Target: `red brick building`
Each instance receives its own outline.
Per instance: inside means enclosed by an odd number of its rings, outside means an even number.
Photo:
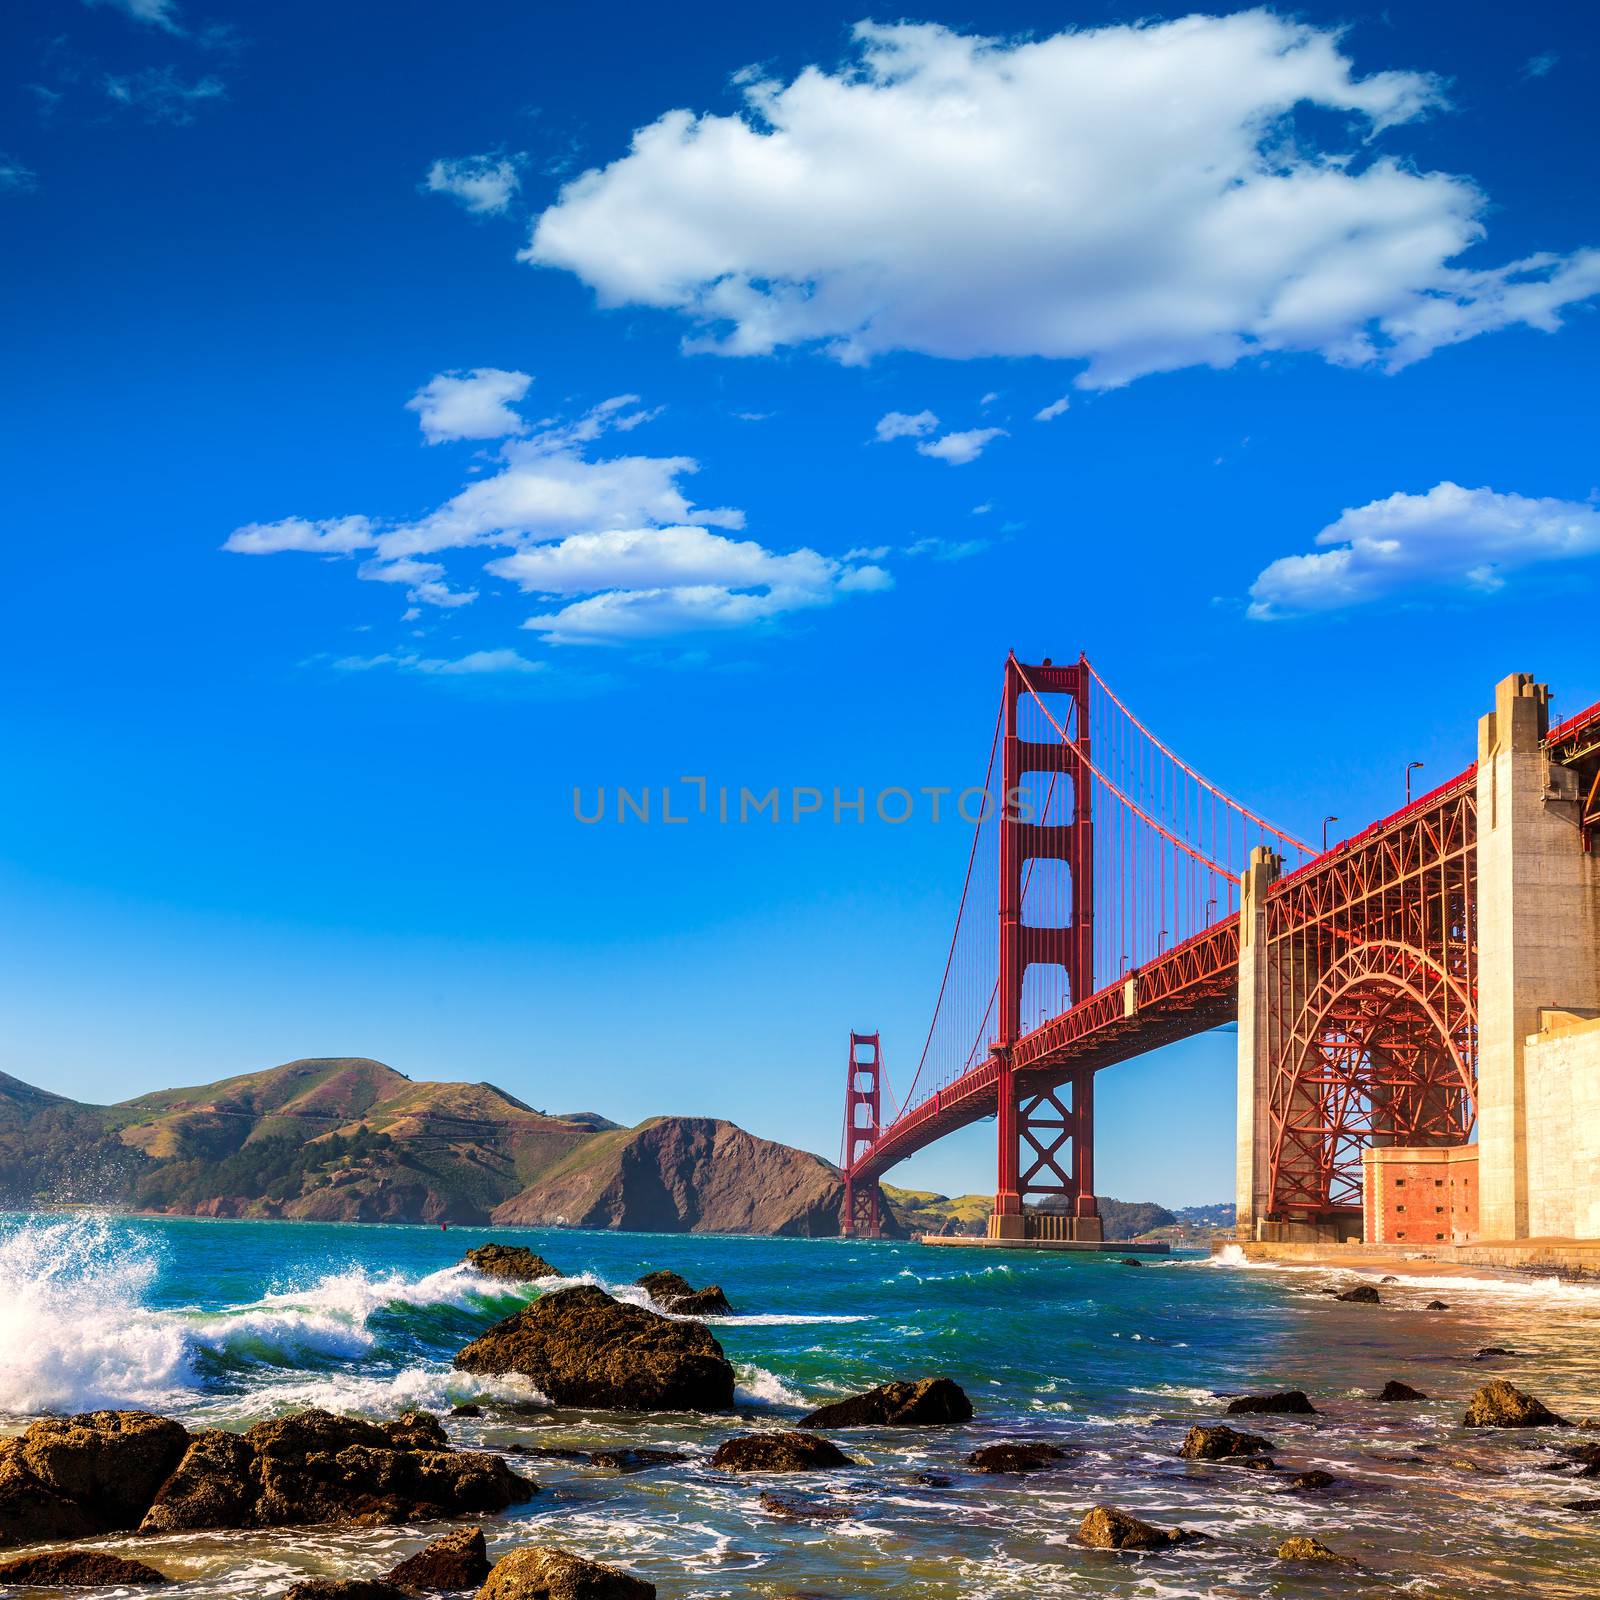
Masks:
[[[1363,1192],[1364,1236],[1365,1242],[1415,1246],[1474,1241],[1478,1236],[1478,1150],[1476,1145],[1437,1148],[1369,1147],[1363,1154],[1364,1177]]]

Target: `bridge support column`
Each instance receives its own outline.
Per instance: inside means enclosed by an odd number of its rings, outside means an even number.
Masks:
[[[1585,849],[1577,781],[1573,772],[1548,760],[1548,690],[1526,674],[1514,674],[1496,685],[1494,709],[1479,722],[1476,815],[1478,982],[1478,1091],[1480,1234],[1484,1240],[1514,1240],[1545,1232],[1570,1232],[1596,1185],[1589,1173],[1574,1172],[1569,1152],[1574,1132],[1571,1117],[1548,1113],[1564,1100],[1569,1107],[1584,1098],[1569,1069],[1562,1083],[1530,1082],[1529,1038],[1541,1029],[1541,1007],[1600,1016],[1600,855]],[[1585,1192],[1573,1206],[1574,1185]]]
[[[1265,901],[1267,890],[1281,871],[1282,859],[1264,846],[1256,846],[1241,880],[1240,938],[1238,993],[1236,1200],[1236,1231],[1240,1240],[1254,1241],[1271,1205],[1270,1166],[1270,1107],[1273,1070],[1269,1004],[1272,988],[1265,933]]]

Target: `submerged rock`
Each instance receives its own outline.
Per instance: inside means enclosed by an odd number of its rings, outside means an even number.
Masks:
[[[542,1278],[560,1276],[559,1271],[533,1250],[522,1246],[507,1246],[492,1242],[466,1251],[463,1263],[471,1266],[484,1275],[519,1282],[535,1282]]]
[[[759,1504],[768,1514],[789,1520],[826,1521],[842,1521],[857,1513],[854,1507],[834,1503],[801,1501],[765,1492],[759,1496]]]
[[[386,1583],[413,1590],[454,1591],[480,1587],[490,1571],[485,1538],[481,1527],[459,1529],[443,1536],[400,1563],[387,1574]]]
[[[1288,1479],[1287,1486],[1293,1492],[1309,1492],[1334,1487],[1338,1481],[1333,1474],[1321,1469],[1311,1469],[1294,1475]]]
[[[495,1564],[474,1600],[654,1600],[656,1586],[623,1571],[548,1545],[517,1548]]]
[[[549,1294],[495,1325],[456,1355],[457,1369],[488,1374],[520,1373],[556,1404],[630,1410],[729,1410],[733,1402],[733,1371],[720,1345],[700,1322],[674,1320],[616,1300],[594,1286],[580,1285]]]
[[[987,1473],[1028,1473],[1042,1471],[1067,1458],[1067,1453],[1058,1447],[1043,1441],[1009,1441],[991,1444],[973,1451],[967,1458],[968,1465]]]
[[[1337,1294],[1336,1298],[1343,1302],[1373,1304],[1381,1303],[1381,1298],[1376,1287],[1369,1284],[1359,1284],[1348,1290]]]
[[[475,1403],[468,1402],[454,1406],[450,1414],[457,1418],[480,1418],[483,1414],[482,1407]]]
[[[1495,1380],[1477,1389],[1470,1401],[1463,1420],[1468,1427],[1522,1428],[1544,1426],[1572,1426],[1569,1422],[1552,1412],[1537,1399],[1519,1390],[1505,1380]]]
[[[385,1580],[377,1579],[341,1579],[320,1577],[300,1581],[289,1588],[283,1600],[413,1600],[409,1591]]]
[[[890,1381],[867,1392],[819,1407],[800,1419],[799,1427],[926,1426],[969,1422],[974,1414],[970,1401],[959,1385],[945,1376],[909,1381]]]
[[[434,1417],[414,1412],[383,1425],[311,1410],[257,1424],[241,1436],[216,1429],[196,1436],[139,1525],[143,1534],[232,1527],[270,1527],[342,1521],[388,1524],[494,1513],[530,1498],[538,1486],[514,1474],[497,1454],[451,1449]]]
[[[1265,1437],[1235,1430],[1227,1425],[1193,1425],[1187,1432],[1178,1452],[1184,1458],[1198,1460],[1219,1460],[1267,1455],[1272,1447]]]
[[[1128,1267],[1141,1267],[1145,1264],[1137,1257],[1124,1257],[1119,1259],[1119,1264]]]
[[[174,1580],[142,1562],[101,1551],[66,1550],[25,1556],[0,1564],[0,1585],[48,1588],[164,1585]]]
[[[1450,1309],[1448,1304],[1437,1299],[1433,1299],[1427,1303],[1424,1309],[1430,1311],[1438,1311]]]
[[[1523,1354],[1511,1348],[1495,1345],[1480,1348],[1474,1356],[1474,1360],[1481,1360],[1505,1357],[1516,1357]]]
[[[1227,1414],[1245,1414],[1250,1413],[1316,1415],[1317,1411],[1303,1390],[1294,1389],[1286,1392],[1243,1396],[1233,1399],[1226,1408]]]
[[[737,1472],[791,1472],[823,1470],[856,1464],[830,1441],[815,1434],[792,1431],[779,1431],[738,1436],[724,1441],[713,1454],[710,1465],[714,1468]]]
[[[17,1437],[0,1441],[0,1544],[21,1544],[82,1537],[133,1528],[187,1448],[190,1436],[180,1424],[148,1412],[107,1410],[36,1421]]]
[[[688,1458],[684,1453],[667,1449],[643,1447],[623,1447],[593,1452],[588,1456],[589,1464],[623,1473],[634,1473],[677,1464]]]
[[[732,1315],[734,1310],[719,1285],[710,1285],[697,1290],[678,1273],[666,1269],[643,1274],[636,1282],[659,1306],[678,1315],[697,1316]]]
[[[1425,1393],[1397,1380],[1388,1380],[1376,1398],[1381,1402],[1390,1403],[1424,1401],[1429,1398]]]
[[[1308,1535],[1296,1535],[1285,1539],[1279,1547],[1276,1553],[1279,1560],[1337,1562],[1345,1559],[1339,1556],[1320,1540]]]
[[[1095,1548],[1118,1550],[1152,1550],[1167,1549],[1196,1537],[1182,1528],[1166,1529],[1155,1526],[1114,1507],[1096,1505],[1085,1515],[1080,1524],[1077,1536],[1082,1543]]]

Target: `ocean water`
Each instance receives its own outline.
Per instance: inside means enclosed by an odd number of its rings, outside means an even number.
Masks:
[[[1107,1257],[1033,1256],[888,1243],[137,1219],[81,1215],[0,1219],[0,1429],[16,1431],[37,1415],[106,1406],[145,1406],[198,1426],[236,1427],[309,1404],[378,1416],[479,1401],[483,1418],[446,1420],[453,1438],[475,1448],[673,1445],[690,1458],[668,1469],[625,1476],[565,1460],[522,1460],[543,1492],[485,1526],[494,1553],[528,1542],[560,1543],[649,1577],[663,1597],[1134,1596],[1157,1600],[1266,1596],[1573,1597],[1600,1594],[1600,1515],[1566,1508],[1600,1487],[1556,1470],[1551,1437],[1461,1427],[1464,1399],[1489,1376],[1507,1376],[1574,1419],[1600,1413],[1600,1290],[1552,1282],[1408,1278],[1383,1288],[1384,1306],[1343,1305],[1318,1292],[1334,1275],[1180,1256],[1132,1270]],[[568,1275],[646,1303],[630,1280],[656,1266],[723,1284],[738,1314],[710,1322],[737,1370],[739,1416],[636,1416],[555,1409],[528,1386],[453,1373],[452,1353],[538,1290],[492,1284],[458,1263],[465,1249],[490,1237],[533,1245]],[[178,1576],[180,1596],[274,1596],[305,1574],[378,1575],[440,1528],[296,1530],[100,1540]],[[894,1377],[940,1373],[962,1382],[978,1412],[966,1429],[841,1431],[835,1438],[859,1464],[834,1473],[765,1479],[711,1473],[706,1458],[730,1433],[784,1425],[808,1406]],[[1315,1419],[1246,1418],[1236,1424],[1270,1436],[1281,1466],[1334,1472],[1337,1489],[1297,1495],[1280,1475],[1182,1461],[1175,1453],[1187,1425],[1221,1416],[1221,1393],[1304,1386],[1324,1413]],[[1208,1534],[1207,1542],[1141,1558],[1081,1549],[1072,1538],[1082,1512],[1098,1501]],[[1024,1478],[978,1475],[963,1462],[980,1443],[1045,1438],[1068,1452],[1060,1470]],[[1275,1561],[1275,1545],[1298,1531],[1317,1535],[1351,1563],[1307,1569]],[[1395,1377],[1434,1397],[1419,1405],[1379,1405],[1367,1397]],[[764,1489],[818,1512],[816,1517],[775,1516],[758,1503]],[[1512,1346],[1516,1356],[1474,1360],[1485,1345]],[[1423,1311],[1436,1294],[1451,1310]]]

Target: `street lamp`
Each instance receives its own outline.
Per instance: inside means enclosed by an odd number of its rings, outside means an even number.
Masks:
[[[1330,814],[1323,819],[1322,826],[1322,849],[1325,854],[1328,847],[1328,824],[1340,821],[1339,816]]]
[[[1413,761],[1407,764],[1406,773],[1406,802],[1409,807],[1412,799],[1412,783],[1411,776],[1413,771],[1423,768],[1425,764],[1420,761]]]

